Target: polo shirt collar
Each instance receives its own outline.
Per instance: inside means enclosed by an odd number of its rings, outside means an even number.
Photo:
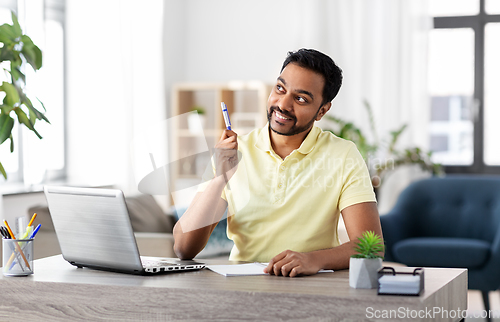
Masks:
[[[304,140],[301,145],[297,150],[300,153],[306,155],[312,152],[316,144],[318,137],[321,132],[320,128],[314,125],[313,127]],[[273,152],[272,146],[270,141],[269,126],[268,122],[264,128],[262,128],[255,144],[255,147],[265,152]]]

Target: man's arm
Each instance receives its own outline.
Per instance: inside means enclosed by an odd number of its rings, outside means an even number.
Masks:
[[[375,202],[366,202],[347,207],[341,212],[350,241],[343,244],[337,247],[323,250],[319,250],[305,253],[301,253],[288,250],[279,254],[272,259],[265,271],[270,274],[294,277],[298,275],[311,275],[316,273],[322,269],[331,269],[335,270],[348,268],[349,264],[350,256],[355,253],[354,248],[359,236],[360,238],[365,231],[373,231],[377,234],[382,237],[382,233],[378,210]]]
[[[189,207],[178,222],[175,225],[173,230],[174,240],[174,251],[180,259],[191,259],[197,255],[206,245],[211,234],[217,224],[222,217],[227,207],[227,202],[220,197],[227,182],[236,171],[237,161],[237,135],[233,131],[225,130],[222,135],[220,140],[215,147],[215,159],[216,175],[209,183],[205,190],[197,194]]]

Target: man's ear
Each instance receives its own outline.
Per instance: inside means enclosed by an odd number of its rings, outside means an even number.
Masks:
[[[329,102],[320,107],[318,114],[316,118],[316,122],[317,121],[321,120],[324,115],[330,110],[331,106],[331,105],[333,103]]]

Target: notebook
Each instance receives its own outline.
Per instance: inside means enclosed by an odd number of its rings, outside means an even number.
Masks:
[[[105,189],[45,186],[44,191],[63,258],[74,266],[136,274],[147,274],[186,271],[204,268],[205,264],[195,261],[184,261],[172,258],[142,257],[140,256],[131,224],[124,196],[122,191],[113,189]]]

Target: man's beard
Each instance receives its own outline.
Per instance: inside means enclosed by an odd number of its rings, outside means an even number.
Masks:
[[[268,123],[269,121],[269,126],[273,132],[285,136],[292,136],[309,130],[312,126],[319,112],[319,108],[315,116],[306,125],[299,127],[295,126],[297,121],[295,117],[287,112],[281,110],[279,107],[275,106],[271,106],[269,111],[267,115]],[[281,114],[293,120],[295,122],[294,123],[288,132],[280,132],[274,128],[273,127],[271,121],[272,115],[275,110],[276,110]]]

